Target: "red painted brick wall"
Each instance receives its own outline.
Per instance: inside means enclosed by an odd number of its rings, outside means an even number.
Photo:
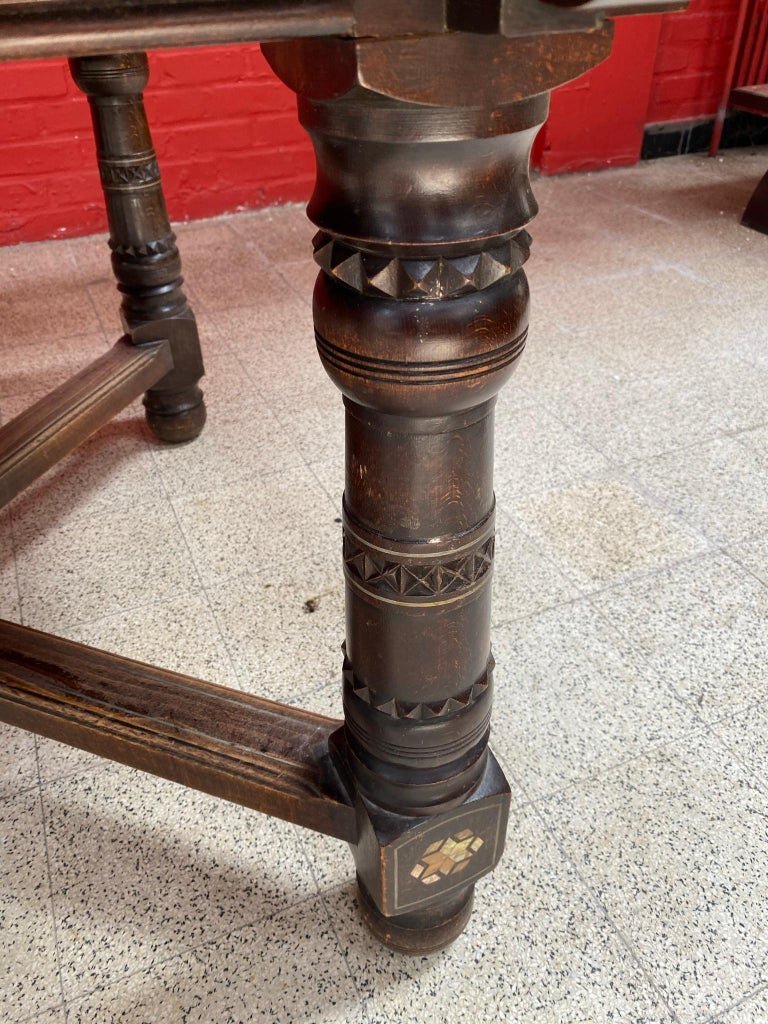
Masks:
[[[692,0],[686,12],[663,16],[646,123],[666,122],[708,116],[715,114],[720,101],[735,29],[739,0]]]
[[[314,173],[314,161],[308,139],[296,120],[294,95],[277,80],[255,45],[161,52],[150,55],[150,84],[146,94],[146,104],[160,161],[172,220],[197,218],[242,208],[303,199],[308,195]],[[106,228],[87,102],[73,84],[64,60],[0,64],[0,244],[87,233]]]
[[[735,26],[739,0],[692,0],[687,11],[669,15],[623,18],[617,21],[614,47],[609,60],[553,94],[550,118],[539,139],[535,158],[544,173],[550,174],[635,163],[639,159],[645,125],[714,115],[720,102]]]
[[[616,23],[612,51],[609,58],[586,74],[555,91],[552,95],[550,117],[540,133],[533,160],[546,175],[633,164],[639,159],[662,21],[659,16],[624,17]]]
[[[312,150],[296,119],[294,96],[275,79],[256,45],[160,52],[150,56],[151,76],[146,99],[172,219],[179,220],[307,198],[313,175]],[[617,22],[615,52],[603,65],[553,94],[551,118],[540,136],[535,158],[547,174],[635,162],[639,158],[644,124],[713,114],[719,101],[739,0],[692,0],[689,10],[681,14],[623,19]],[[105,227],[86,101],[73,86],[64,61],[0,64],[0,244],[92,232]]]

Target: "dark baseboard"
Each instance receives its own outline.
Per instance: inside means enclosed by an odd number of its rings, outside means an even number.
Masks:
[[[714,117],[701,119],[653,124],[645,127],[640,159],[649,159],[707,151],[714,124]],[[745,147],[768,144],[768,118],[739,111],[733,111],[726,116],[721,148]]]

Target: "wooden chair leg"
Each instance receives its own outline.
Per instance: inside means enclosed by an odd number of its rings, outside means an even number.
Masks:
[[[123,297],[121,310],[124,327],[136,343],[167,339],[171,342],[174,368],[165,378],[146,392],[144,399],[148,424],[159,439],[169,442],[183,442],[195,438],[203,428],[206,414],[202,391],[198,385],[204,371],[196,322],[182,288],[180,256],[167,214],[158,165],[141,96],[149,75],[146,56],[140,53],[75,58],[69,64],[76,84],[88,96],[97,146],[99,167],[109,223],[113,270]]]
[[[768,171],[758,184],[745,209],[741,221],[744,226],[768,235]]]
[[[510,113],[417,106],[360,89],[329,100],[301,96],[298,110],[315,146],[319,177],[307,212],[316,225],[315,258],[321,269],[313,295],[317,346],[326,371],[345,396],[347,457],[343,515],[347,631],[343,673],[344,727],[332,739],[334,759],[356,804],[360,834],[354,851],[363,915],[377,938],[396,950],[417,954],[433,952],[455,939],[469,919],[475,882],[495,867],[503,848],[510,801],[508,784],[488,747],[493,663],[490,648],[490,597],[494,549],[493,412],[496,394],[513,370],[526,342],[529,288],[522,269],[530,241],[523,227],[535,210],[528,179],[528,153],[537,128],[546,115],[546,96],[516,103]],[[291,62],[281,43],[264,48],[278,73]]]

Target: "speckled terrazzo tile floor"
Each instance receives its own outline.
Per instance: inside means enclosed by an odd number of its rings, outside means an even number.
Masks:
[[[514,810],[503,864],[478,886],[476,911],[465,934],[443,955],[410,961],[376,947],[358,921],[349,853],[341,844],[0,725],[0,1022],[48,1024],[414,1024],[480,1021],[538,1024],[763,1024],[768,1018],[768,332],[768,239],[738,227],[738,216],[768,157],[766,150],[669,159],[631,169],[536,182],[542,212],[533,226],[533,314],[528,353],[498,404],[496,471],[499,517],[493,622],[499,681],[493,743],[511,779]],[[344,601],[338,564],[343,410],[314,353],[309,306],[311,229],[295,207],[180,226],[182,254],[206,349],[210,419],[204,437],[184,449],[161,448],[146,433],[138,407],[128,410],[0,515],[0,615],[133,657],[336,715]],[[13,415],[113,338],[115,299],[102,237],[0,250],[0,423]]]

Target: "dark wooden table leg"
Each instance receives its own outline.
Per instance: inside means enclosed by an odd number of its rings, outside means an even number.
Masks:
[[[99,166],[109,223],[113,268],[122,297],[122,323],[137,344],[167,338],[171,343],[174,368],[165,378],[146,392],[144,399],[148,424],[159,439],[170,442],[183,442],[195,438],[203,428],[206,413],[202,392],[198,384],[204,372],[196,323],[182,288],[180,256],[167,214],[159,170],[144,109],[142,93],[148,78],[147,56],[137,53],[75,58],[69,62],[76,84],[88,95],[97,145]]]
[[[461,932],[470,915],[475,881],[494,867],[503,849],[509,805],[509,787],[488,746],[492,693],[490,606],[494,548],[493,411],[496,395],[523,351],[527,332],[528,286],[522,269],[530,240],[523,227],[535,211],[528,178],[528,154],[537,128],[547,115],[546,95],[491,112],[402,103],[361,89],[328,101],[299,98],[299,114],[315,145],[319,178],[307,212],[316,225],[315,258],[321,269],[313,295],[317,346],[325,368],[343,394],[346,411],[346,475],[343,512],[347,621],[343,681],[345,725],[333,739],[335,760],[356,802],[360,837],[355,853],[361,903],[368,926],[381,941],[397,950],[423,955],[447,945]],[[279,71],[285,70],[284,49],[265,50]]]
[[[322,268],[314,299],[317,344],[325,368],[345,396],[347,446],[344,515],[347,632],[344,690],[345,729],[336,753],[352,779],[362,820],[356,858],[362,906],[369,926],[382,941],[400,950],[425,954],[453,940],[469,919],[474,881],[494,867],[503,847],[509,800],[507,783],[488,748],[493,664],[490,649],[490,599],[494,548],[493,409],[496,394],[524,349],[529,289],[521,267],[528,254],[528,236],[520,230],[531,212],[526,184],[528,135],[469,139],[464,117],[450,110],[422,111],[368,99],[303,109],[317,149],[320,180],[308,212],[322,230],[316,240],[316,258]],[[360,113],[352,133],[344,115]]]
[[[745,209],[741,221],[742,225],[757,231],[768,234],[768,173],[766,173],[758,184]]]

